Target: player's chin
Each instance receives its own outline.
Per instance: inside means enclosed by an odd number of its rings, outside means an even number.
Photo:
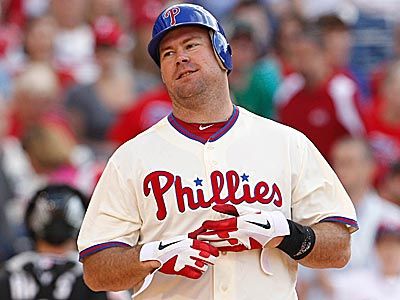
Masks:
[[[194,86],[190,84],[188,84],[186,85],[180,86],[178,90],[177,91],[177,95],[178,95],[180,99],[187,99],[195,96],[198,94],[199,94]]]
[[[182,83],[176,86],[176,94],[179,98],[184,99],[190,98],[198,95],[202,94],[207,91],[207,87],[205,83],[201,80],[197,79],[195,80],[191,80],[184,83]]]

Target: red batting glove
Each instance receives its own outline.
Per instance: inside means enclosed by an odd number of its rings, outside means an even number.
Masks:
[[[199,279],[207,270],[209,265],[213,265],[219,255],[218,249],[205,242],[188,238],[188,235],[181,235],[170,239],[150,242],[143,245],[140,252],[140,261],[158,260],[162,266],[146,276],[142,285],[138,291],[133,296],[133,298],[142,293],[151,283],[155,273],[159,271],[166,274],[173,275],[178,275],[193,279]]]
[[[230,251],[237,252],[254,249],[261,249],[273,238],[279,236],[284,236],[290,234],[288,223],[282,212],[278,211],[263,211],[244,205],[236,206],[229,204],[218,204],[212,207],[216,211],[227,217],[221,220],[206,220],[199,229],[189,234],[190,238],[196,238],[199,240],[206,241],[217,248],[221,251]]]
[[[209,265],[213,265],[219,255],[218,249],[205,242],[197,240],[189,239],[186,235],[182,235],[167,240],[150,242],[143,245],[141,250],[140,257],[140,261],[155,260],[160,262],[161,266],[157,271],[167,274],[174,275],[179,275],[193,279],[197,279],[201,277],[203,273],[207,271]]]

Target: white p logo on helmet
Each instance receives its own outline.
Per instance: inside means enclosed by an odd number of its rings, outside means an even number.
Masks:
[[[164,15],[163,15],[165,19],[168,18],[170,18],[170,26],[172,26],[176,24],[176,20],[175,16],[177,16],[180,12],[180,8],[178,7],[173,7],[165,11]]]

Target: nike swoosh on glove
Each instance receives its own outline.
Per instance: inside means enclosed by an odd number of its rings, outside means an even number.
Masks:
[[[189,234],[189,237],[208,242],[212,245],[216,247],[221,251],[230,251],[237,252],[254,249],[261,249],[273,238],[279,236],[284,236],[290,234],[289,226],[285,216],[279,211],[264,211],[243,205],[236,206],[229,204],[218,204],[212,207],[214,211],[220,212],[225,219],[219,220],[206,220],[199,229]]]
[[[138,291],[133,296],[133,298],[143,292],[151,283],[155,273],[159,271],[166,274],[175,275],[179,275],[193,279],[199,279],[207,270],[209,265],[213,265],[219,255],[218,249],[206,242],[188,238],[188,235],[180,235],[166,240],[149,242],[143,245],[140,252],[140,261],[158,260],[162,266],[146,276],[142,285]]]
[[[202,241],[190,239],[187,235],[183,235],[161,241],[154,241],[143,245],[141,249],[140,256],[140,261],[155,260],[160,261],[161,267],[157,270],[166,274],[179,275],[194,279],[198,279],[207,270],[209,265],[213,265],[219,255],[219,250],[207,243]]]

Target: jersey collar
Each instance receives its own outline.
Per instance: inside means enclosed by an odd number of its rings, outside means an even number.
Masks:
[[[203,144],[207,143],[208,142],[213,142],[219,139],[229,131],[237,121],[239,114],[239,109],[234,104],[233,108],[233,112],[232,114],[224,126],[214,134],[208,139],[205,139],[191,132],[184,127],[180,124],[178,122],[172,113],[171,112],[168,116],[168,120],[172,127],[176,129],[179,133],[185,136],[190,139],[197,141]]]

